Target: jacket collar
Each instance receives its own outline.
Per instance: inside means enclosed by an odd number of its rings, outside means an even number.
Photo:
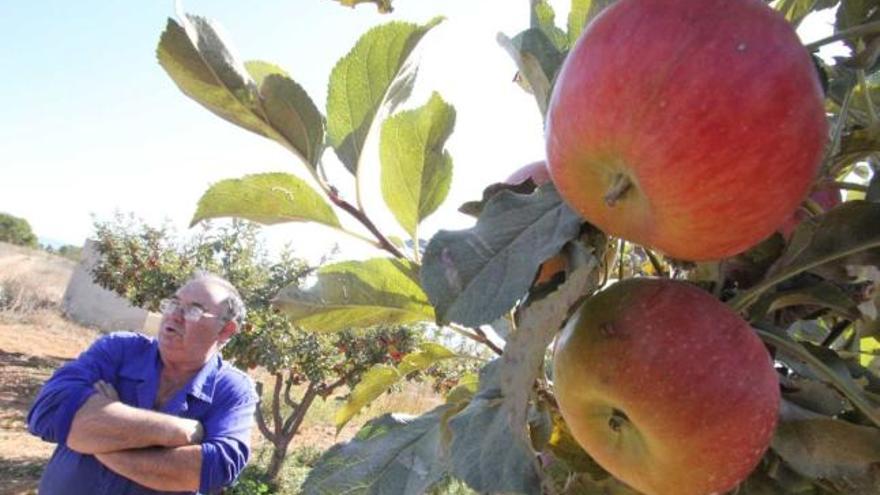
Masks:
[[[154,337],[148,347],[132,356],[126,356],[118,372],[120,376],[148,383],[158,384],[162,366],[158,348],[158,341]],[[215,355],[211,356],[206,363],[184,388],[186,394],[208,403],[212,402],[217,375],[223,364],[219,350]]]

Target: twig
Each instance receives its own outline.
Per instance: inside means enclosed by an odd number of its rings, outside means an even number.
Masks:
[[[372,221],[367,216],[364,212],[346,201],[339,196],[338,192],[335,188],[331,188],[328,192],[328,196],[335,205],[348,213],[356,219],[370,231],[379,242],[379,247],[389,252],[397,258],[404,259],[406,258],[378,229]]]
[[[452,323],[448,325],[449,329],[467,338],[487,346],[494,352],[499,355],[503,355],[503,350],[498,347],[490,340],[482,330],[477,328],[469,330],[457,324]]]
[[[848,182],[839,181],[830,183],[833,186],[839,189],[844,190],[848,190],[864,192],[868,192],[868,186],[860,184]]]
[[[808,44],[805,46],[808,51],[812,52],[825,45],[841,40],[849,38],[853,38],[868,34],[872,34],[880,31],[880,21],[875,21],[846,29],[838,32],[830,36]]]
[[[847,320],[841,320],[832,327],[825,339],[821,342],[821,346],[826,347],[830,347],[839,337],[852,323],[851,321]]]
[[[643,248],[649,259],[655,271],[659,276],[666,278],[668,275],[659,260],[653,252],[649,249]]]

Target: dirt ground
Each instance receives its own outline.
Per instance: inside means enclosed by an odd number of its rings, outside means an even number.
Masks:
[[[43,466],[53,451],[54,446],[28,434],[25,427],[25,417],[30,404],[44,381],[49,378],[56,368],[82,351],[98,336],[98,332],[71,324],[59,316],[46,312],[24,322],[16,322],[0,317],[0,395],[0,486],[0,494],[34,493]]]

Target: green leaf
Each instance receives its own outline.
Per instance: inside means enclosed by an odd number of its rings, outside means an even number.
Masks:
[[[477,393],[479,386],[479,375],[472,373],[467,373],[459,379],[458,383],[446,396],[446,402],[449,404],[463,403],[471,400],[472,397]]]
[[[549,2],[545,0],[535,0],[531,6],[531,28],[535,28],[543,32],[552,43],[558,51],[562,52],[566,51],[568,44],[567,34],[556,26],[555,21],[555,13]]]
[[[260,93],[265,103],[265,114],[268,121],[302,156],[312,167],[316,167],[322,155],[324,147],[324,118],[303,88],[290,78],[282,75],[273,74],[266,77],[260,88]]]
[[[814,11],[829,8],[838,4],[841,0],[776,0],[770,5],[775,9],[784,15],[787,20],[795,26],[798,26],[807,15]]]
[[[607,7],[615,2],[615,0],[572,0],[571,7],[568,18],[568,34],[569,46],[573,46],[588,23]]]
[[[374,3],[376,6],[379,13],[386,14],[393,12],[392,0],[337,0],[341,5],[353,8],[357,5],[364,3]]]
[[[860,255],[865,251],[880,247],[880,225],[877,221],[880,216],[880,203],[873,203],[862,201],[851,201],[843,204],[825,213],[802,222],[795,231],[787,249],[771,271],[763,280],[748,290],[741,293],[728,302],[735,310],[743,310],[753,303],[763,292],[783,281],[805,271],[818,269],[827,271],[834,267],[828,264],[843,262],[851,264],[871,264],[862,262]]]
[[[310,166],[316,167],[322,155],[324,143],[324,118],[304,89],[298,84],[281,68],[268,62],[258,61],[248,61],[245,66],[258,86],[260,94],[263,99],[264,115],[267,122],[291,144],[305,159]]]
[[[529,195],[519,195],[504,190],[489,200],[474,228],[458,231],[439,231],[428,244],[423,260],[422,285],[435,308],[439,322],[453,321],[469,326],[491,323],[508,311],[526,293],[541,263],[559,252],[564,244],[577,236],[582,220],[563,203],[552,184],[547,184]]]
[[[876,0],[844,0],[838,9],[836,15],[835,31],[842,31],[880,18],[880,13],[876,9]],[[855,45],[852,39],[844,39],[843,42],[853,49]],[[870,38],[863,37],[865,43],[869,42]]]
[[[304,495],[368,494],[373,495],[421,495],[447,474],[447,462],[441,445],[442,427],[441,418],[455,406],[443,405],[419,417],[396,414],[386,414],[368,422],[351,441],[335,445],[325,452],[310,471],[301,489]]]
[[[761,319],[767,314],[787,307],[804,305],[828,308],[851,320],[858,319],[860,314],[857,304],[846,292],[836,285],[825,280],[808,286],[772,293],[765,294],[755,305],[750,314],[750,319],[756,321]]]
[[[336,64],[331,74],[327,100],[327,135],[329,144],[333,147],[342,162],[350,172],[356,173],[366,138],[381,107],[386,104],[390,111],[410,95],[415,78],[415,67],[409,62],[409,56],[422,38],[428,31],[441,22],[443,18],[436,18],[421,26],[409,23],[393,22],[373,28],[361,37],[352,50]]]
[[[484,367],[480,374],[480,390],[469,404],[449,421],[449,426],[452,431],[452,442],[450,446],[451,471],[453,475],[465,481],[472,489],[482,493],[541,493],[541,481],[536,459],[523,430],[513,429],[508,418],[510,411],[505,405],[500,386],[500,372],[499,359]]]
[[[160,64],[185,94],[225,120],[263,136],[275,140],[296,154],[313,169],[320,156],[321,146],[314,143],[323,141],[323,118],[306,93],[279,68],[266,62],[252,62],[246,65],[241,63],[221,37],[218,29],[208,19],[187,15],[182,20],[182,25],[170,18],[161,37],[157,50],[157,57]],[[267,88],[263,84],[270,79],[276,80]],[[270,98],[264,92],[268,89]]]
[[[526,431],[526,416],[535,380],[542,374],[544,359],[548,347],[578,301],[594,290],[592,273],[598,265],[598,261],[594,257],[591,263],[578,269],[555,291],[545,298],[531,304],[524,309],[516,329],[508,338],[501,360],[500,386],[506,405],[511,412],[509,420],[514,431]]]
[[[505,49],[514,61],[519,71],[518,78],[529,93],[533,94],[542,116],[546,115],[551,92],[551,80],[543,68],[541,61],[535,53],[521,50],[516,44],[519,44],[502,33],[499,33],[496,39],[500,46]],[[535,37],[545,36],[537,30],[540,35]],[[520,41],[520,45],[524,42]]]
[[[272,302],[287,314],[296,324],[311,331],[329,332],[339,331],[351,328],[367,328],[382,324],[401,324],[434,320],[434,312],[418,283],[417,267],[410,262],[392,259],[378,258],[365,261],[348,261],[324,266],[316,272],[317,282],[306,290],[293,285],[282,290]]]
[[[555,44],[547,35],[544,31],[533,28],[522,32],[513,38],[512,42],[515,48],[519,50],[520,54],[530,54],[538,60],[544,75],[548,81],[553,81],[565,58],[566,52],[562,49],[558,48]],[[532,78],[526,77],[527,81],[532,81]]]
[[[293,175],[284,173],[266,173],[246,176],[240,179],[227,179],[214,184],[200,198],[196,212],[191,222],[191,226],[202,220],[223,217],[234,217],[246,219],[267,225],[288,222],[316,222],[336,228],[340,226],[338,218],[328,203],[303,180]]]
[[[269,62],[258,60],[252,60],[244,63],[245,68],[255,82],[257,87],[261,86],[268,75],[278,75],[288,77],[290,77],[288,73],[282,68]]]
[[[403,378],[412,372],[424,370],[442,360],[457,357],[456,353],[439,344],[431,342],[426,342],[419,345],[419,350],[409,354],[403,357],[398,369]]]
[[[782,379],[785,399],[801,407],[825,416],[834,416],[851,409],[842,395],[829,385],[820,381],[802,376],[796,373]]]
[[[454,352],[436,343],[426,342],[419,345],[420,349],[403,357],[402,361],[397,368],[383,364],[376,365],[367,371],[351,393],[346,404],[336,411],[335,420],[337,433],[363,408],[367,406],[380,396],[396,383],[403,379],[412,372],[423,370],[442,360],[458,356]]]
[[[478,218],[490,199],[503,190],[509,190],[518,194],[531,194],[535,189],[535,185],[531,179],[517,184],[510,184],[498,183],[492,184],[486,187],[483,192],[480,200],[466,202],[459,207],[458,212]]]
[[[836,371],[821,359],[815,356],[801,344],[793,340],[782,332],[765,330],[756,328],[756,332],[764,342],[773,346],[779,350],[804,362],[816,377],[832,385],[875,425],[880,427],[880,411],[864,398],[862,391],[855,386],[852,378],[848,373],[844,375]],[[790,360],[785,362],[792,364]]]
[[[271,137],[272,132],[260,116],[257,89],[244,67],[226,45],[214,25],[207,19],[188,15],[182,20],[183,26],[169,18],[157,49],[157,57],[160,64],[185,94],[222,118],[261,135]]]
[[[880,488],[880,479],[875,472],[880,461],[880,430],[829,418],[818,418],[805,420],[782,422],[777,428],[771,446],[796,472],[813,479],[821,479],[832,486],[841,493],[877,493]]]
[[[435,92],[426,105],[414,110],[401,112],[387,119],[382,126],[380,147],[381,169],[381,183],[383,198],[398,222],[414,238],[418,224],[437,209],[447,197],[452,178],[452,158],[444,146],[454,127],[456,114],[454,109]]]

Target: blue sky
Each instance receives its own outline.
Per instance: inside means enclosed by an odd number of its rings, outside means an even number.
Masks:
[[[4,75],[0,85],[0,211],[27,218],[39,237],[79,245],[92,232],[92,214],[106,221],[116,210],[134,213],[155,224],[167,219],[180,231],[184,231],[201,195],[212,182],[258,172],[287,171],[306,177],[301,165],[278,145],[224,122],[181,94],[155,60],[155,46],[169,16],[175,15],[172,0],[127,2],[42,0],[4,2],[0,8],[0,69]],[[393,16],[379,15],[371,3],[349,10],[330,0],[190,0],[183,3],[184,10],[219,21],[242,60],[261,59],[282,65],[310,94],[319,107],[324,109],[327,79],[334,64],[368,28],[391,19],[423,22],[439,14],[448,19],[423,40],[418,87],[408,105],[421,105],[435,89],[458,110],[456,130],[448,144],[454,160],[455,172],[449,200],[425,225],[425,235],[436,229],[467,226],[470,220],[454,211],[461,202],[477,198],[485,185],[501,179],[520,166],[544,157],[540,115],[532,98],[512,83],[514,65],[494,39],[499,31],[512,36],[529,24],[526,0],[395,0]],[[329,232],[299,224],[268,228],[271,239],[292,241],[302,254],[311,257],[326,251],[339,237]],[[384,213],[378,187],[364,202],[385,230],[398,233],[395,223]],[[566,2],[556,2],[559,25],[564,22]],[[826,27],[818,23],[804,38],[815,39]],[[355,249],[354,243],[344,242],[343,249]]]

